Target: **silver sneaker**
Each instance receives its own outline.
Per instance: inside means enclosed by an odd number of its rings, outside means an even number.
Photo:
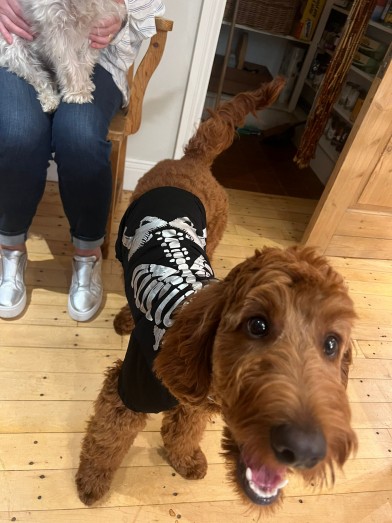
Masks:
[[[24,276],[27,260],[27,256],[26,252],[16,250],[2,249],[0,251],[0,318],[12,318],[17,316],[25,309],[26,303],[26,289],[24,281]]]
[[[103,295],[103,289],[101,273],[102,263],[102,258],[99,259],[95,256],[81,256],[75,255],[73,259],[73,268],[72,281],[69,293],[68,304],[68,312],[72,319],[83,322],[91,319],[98,310],[101,304]]]

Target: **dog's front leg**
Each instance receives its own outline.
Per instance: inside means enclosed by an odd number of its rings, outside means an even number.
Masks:
[[[175,470],[182,476],[187,479],[200,479],[204,477],[207,471],[207,460],[199,445],[209,417],[209,414],[206,410],[199,407],[193,407],[186,405],[180,405],[169,411],[165,412],[162,424],[161,432],[168,459]]]
[[[101,391],[95,403],[95,412],[88,424],[87,431],[82,444],[79,468],[76,475],[76,483],[79,496],[82,502],[87,505],[91,505],[103,497],[109,490],[114,475],[137,435],[146,426],[147,414],[134,412],[125,407],[117,392],[118,378],[122,362],[119,361],[114,368],[109,369]]]
[[[85,103],[92,102],[95,88],[92,78],[93,69],[98,56],[99,50],[88,48],[88,42],[86,41],[79,47],[69,42],[67,48],[64,43],[57,45],[55,50],[53,50],[53,62],[55,65],[56,76],[60,93],[64,102],[69,103],[76,103],[80,104]]]

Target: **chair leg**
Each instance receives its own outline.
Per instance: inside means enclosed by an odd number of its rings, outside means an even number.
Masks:
[[[108,258],[109,252],[110,241],[113,228],[114,218],[116,210],[117,204],[119,202],[123,188],[127,140],[124,135],[121,140],[113,140],[112,143],[111,164],[112,170],[112,192],[111,203],[107,222],[105,239],[101,249],[104,260]]]

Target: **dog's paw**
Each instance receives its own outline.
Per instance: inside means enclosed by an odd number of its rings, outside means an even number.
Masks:
[[[90,103],[93,101],[93,95],[91,91],[90,90],[86,91],[77,92],[73,93],[67,93],[63,95],[62,100],[66,103],[75,103],[79,104]]]
[[[75,480],[79,498],[84,505],[90,506],[98,501],[109,491],[111,484],[113,474],[111,470],[98,472],[81,465],[76,475]]]
[[[46,93],[41,93],[37,96],[41,104],[43,112],[50,113],[54,112],[57,108],[60,102],[60,96],[54,92],[50,93],[44,92]]]
[[[177,456],[169,455],[168,457],[170,462],[173,467],[180,475],[186,479],[200,479],[204,478],[207,472],[208,465],[207,460],[204,454],[201,449],[197,449],[192,456]]]
[[[113,325],[115,330],[117,334],[122,335],[127,335],[131,333],[134,327],[134,322],[128,305],[125,305],[115,317],[113,321]]]

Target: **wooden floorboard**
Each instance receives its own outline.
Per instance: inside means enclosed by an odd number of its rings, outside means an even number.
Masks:
[[[209,463],[207,477],[200,481],[186,481],[173,472],[163,457],[159,432],[161,415],[152,415],[145,430],[138,437],[115,478],[111,496],[97,507],[88,509],[81,504],[76,494],[74,481],[81,441],[92,404],[101,385],[104,370],[125,352],[127,340],[116,335],[112,327],[113,316],[125,302],[119,263],[114,259],[113,236],[110,257],[103,265],[105,292],[104,306],[95,320],[83,324],[72,321],[67,314],[67,294],[71,276],[68,227],[59,199],[57,184],[49,183],[33,224],[28,244],[29,260],[26,276],[28,291],[28,310],[17,320],[0,320],[0,522],[57,523],[141,523],[160,522],[183,523],[236,523],[260,521],[257,512],[247,511],[226,479],[224,462],[220,452],[222,421],[218,418],[208,425],[202,444]],[[344,276],[360,317],[353,333],[355,354],[348,387],[354,427],[359,439],[359,453],[348,461],[343,473],[339,473],[335,486],[321,491],[305,488],[298,479],[293,478],[286,490],[286,497],[282,508],[262,521],[300,523],[392,523],[392,261],[334,257],[330,261]],[[223,277],[240,261],[265,245],[288,246],[298,242],[316,205],[312,200],[262,194],[229,189],[230,217],[226,233],[213,261],[217,277]],[[115,216],[119,222],[130,195],[124,192],[122,207]]]

